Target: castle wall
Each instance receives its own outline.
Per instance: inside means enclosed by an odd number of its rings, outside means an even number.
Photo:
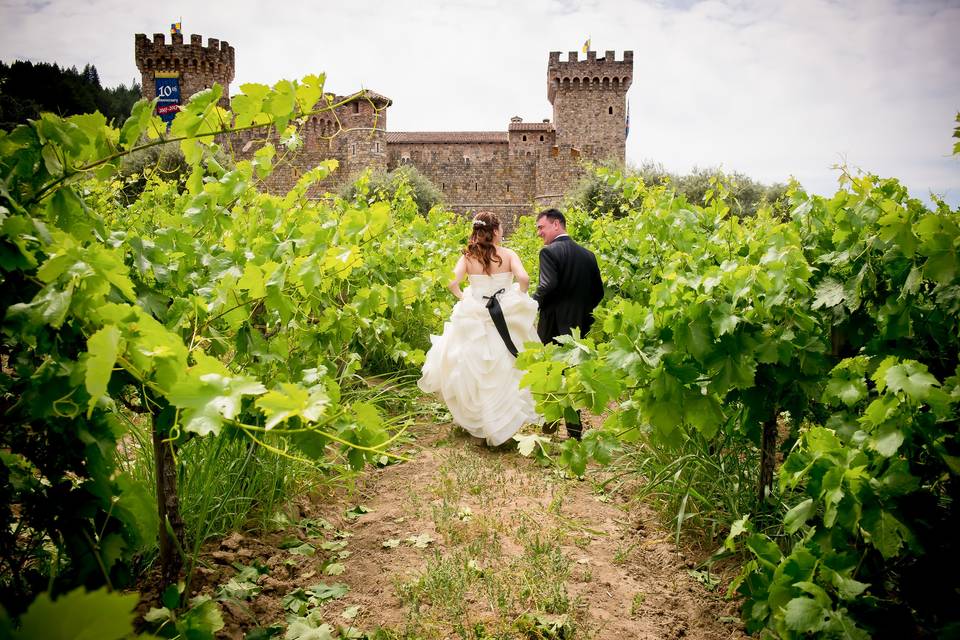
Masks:
[[[555,146],[550,149],[548,153],[539,155],[536,160],[535,169],[535,189],[534,206],[536,210],[559,205],[562,198],[576,183],[585,173],[584,162],[585,158],[576,148],[568,146],[564,147]]]
[[[261,188],[272,193],[285,193],[292,189],[303,175],[324,160],[336,159],[340,165],[328,178],[316,184],[307,192],[309,197],[317,197],[326,192],[335,192],[351,182],[366,169],[386,170],[388,144],[385,137],[386,109],[382,95],[371,101],[362,97],[328,111],[318,113],[308,118],[300,128],[301,146],[293,151],[282,144],[273,128],[258,128],[232,134],[224,143],[229,154],[238,159],[251,159],[266,141],[272,143],[276,149],[273,172],[262,182]],[[342,96],[331,96],[335,103],[346,99]]]
[[[561,92],[557,95],[554,105],[554,111],[560,132],[557,144],[575,146],[587,157],[598,160],[616,160],[623,163],[625,151],[625,92],[587,88]]]
[[[535,189],[535,159],[531,157],[511,155],[507,143],[439,143],[415,144],[390,143],[387,169],[392,170],[405,164],[411,164],[435,184],[442,192],[445,204],[454,211],[465,214],[485,210],[495,211],[510,229],[517,216],[529,212]]]
[[[599,60],[591,50],[582,61],[574,51],[562,62],[559,52],[550,52],[547,71],[548,97],[554,108],[554,121],[525,122],[519,117],[512,118],[506,131],[484,132],[387,132],[386,110],[391,100],[368,90],[358,93],[332,111],[310,115],[300,128],[302,143],[295,151],[280,143],[275,132],[266,128],[240,132],[220,141],[235,159],[250,159],[267,140],[275,145],[274,171],[260,187],[272,193],[287,193],[305,173],[327,158],[338,159],[339,169],[309,191],[310,197],[337,191],[364,170],[391,170],[407,164],[414,166],[441,190],[447,207],[466,214],[486,209],[499,213],[509,229],[517,217],[557,204],[584,173],[583,161],[625,160],[626,93],[632,81],[633,52],[624,52],[623,61],[617,61],[610,50]],[[234,50],[227,43],[210,38],[205,48],[196,34],[186,46],[181,35],[172,36],[171,44],[166,44],[164,34],[155,34],[152,41],[142,34],[135,36],[135,56],[142,75],[143,96],[153,99],[155,71],[179,71],[182,100],[216,82],[228,88],[234,73]],[[328,96],[338,103],[345,97]],[[228,106],[226,94],[220,104]]]

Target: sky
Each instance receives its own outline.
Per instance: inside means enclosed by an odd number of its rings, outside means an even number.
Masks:
[[[928,201],[931,192],[960,207],[960,156],[951,156],[960,96],[960,0],[408,0],[337,2],[223,0],[148,2],[137,0],[0,0],[0,59],[57,62],[66,66],[94,64],[105,87],[140,79],[133,56],[135,33],[168,33],[170,23],[182,19],[183,32],[226,40],[236,48],[236,73],[231,93],[247,82],[268,83],[326,72],[327,89],[343,95],[365,87],[393,99],[387,122],[391,131],[504,131],[513,115],[532,122],[553,116],[547,97],[546,69],[549,51],[578,51],[588,37],[593,50],[634,51],[627,163],[655,162],[678,174],[709,166],[742,173],[767,184],[795,178],[810,192],[830,195],[838,188],[839,165],[901,180],[915,197]]]

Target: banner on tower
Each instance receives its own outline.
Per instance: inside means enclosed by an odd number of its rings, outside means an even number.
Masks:
[[[156,113],[165,122],[169,125],[180,108],[181,101],[179,79],[179,72],[155,72],[155,93],[158,99],[156,109]]]
[[[629,137],[630,119],[630,113],[629,102],[628,100],[627,105],[625,125],[625,138]]]

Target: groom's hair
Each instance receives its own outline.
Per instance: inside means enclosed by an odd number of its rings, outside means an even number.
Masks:
[[[558,210],[554,208],[550,208],[539,212],[536,219],[538,220],[541,218],[545,217],[549,219],[559,221],[561,225],[565,228],[566,224],[566,220],[564,214]]]

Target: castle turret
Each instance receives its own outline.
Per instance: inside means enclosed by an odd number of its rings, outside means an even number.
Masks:
[[[135,34],[135,62],[142,75],[141,87],[143,97],[151,100],[159,94],[161,98],[158,108],[158,113],[174,111],[172,105],[186,102],[190,96],[217,83],[224,88],[219,104],[225,108],[229,107],[229,86],[234,77],[235,63],[235,49],[226,42],[208,37],[207,46],[203,46],[201,35],[190,35],[190,44],[184,44],[183,34],[172,34],[170,44],[166,44],[164,33],[153,34],[152,42],[145,34]],[[179,98],[177,102],[173,98],[174,93]]]
[[[606,51],[604,57],[597,59],[595,51],[588,51],[586,60],[578,60],[578,52],[569,52],[567,61],[560,61],[560,52],[550,52],[548,67],[548,98],[553,106],[553,122],[556,129],[556,144],[561,147],[576,147],[587,158],[598,160],[614,159],[621,162],[625,160],[626,122],[626,94],[632,82],[633,51],[625,51],[621,61],[615,60],[615,51]]]
[[[387,161],[386,120],[387,108],[393,103],[390,99],[372,91],[364,89],[348,97],[346,104],[336,109],[336,115],[342,130],[333,143],[341,155],[341,172],[345,175],[354,174],[368,167],[378,170],[386,170]],[[338,102],[346,99],[342,97],[337,97]]]

